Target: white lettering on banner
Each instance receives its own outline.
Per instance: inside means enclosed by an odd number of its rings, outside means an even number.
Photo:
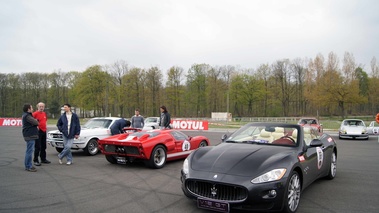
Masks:
[[[203,123],[203,121],[194,121],[178,120],[174,120],[172,123],[173,128],[176,129],[188,129],[199,130],[203,130],[205,129]]]
[[[1,125],[2,126],[22,126],[22,120],[20,119],[3,119],[3,121]]]

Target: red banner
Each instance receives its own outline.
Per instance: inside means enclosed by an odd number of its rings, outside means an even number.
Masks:
[[[172,119],[171,124],[174,130],[175,129],[179,129],[196,130],[208,130],[208,121],[190,120],[173,120]]]
[[[22,126],[22,119],[20,118],[0,118],[0,126]]]

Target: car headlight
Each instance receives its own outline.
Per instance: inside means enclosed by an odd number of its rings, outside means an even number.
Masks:
[[[275,169],[270,171],[251,180],[251,183],[255,183],[253,184],[259,183],[263,183],[273,181],[280,180],[284,175],[286,171],[287,170],[283,168],[281,169]]]
[[[189,163],[187,158],[186,158],[183,163],[183,165],[182,169],[183,173],[187,175],[189,172]]]

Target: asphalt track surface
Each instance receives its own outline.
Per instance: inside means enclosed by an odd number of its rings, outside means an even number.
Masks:
[[[163,169],[156,170],[148,168],[142,163],[138,163],[123,165],[113,165],[107,162],[103,155],[87,156],[81,151],[73,151],[74,163],[70,166],[58,164],[57,152],[50,146],[47,150],[47,157],[53,163],[37,167],[38,171],[34,173],[25,171],[23,163],[26,146],[21,134],[21,127],[0,127],[0,212],[85,212],[95,213],[100,212],[171,212],[175,213],[200,212],[211,212],[204,210],[198,209],[196,203],[186,198],[181,191],[180,172],[183,160],[168,162]],[[330,134],[337,140],[338,149],[337,177],[331,181],[322,179],[318,180],[302,192],[299,213],[322,213],[379,212],[379,186],[378,182],[379,172],[379,145],[377,136],[371,136],[369,140],[339,140],[335,132]],[[185,131],[189,135],[203,135],[209,137],[213,145],[218,144],[223,131]]]

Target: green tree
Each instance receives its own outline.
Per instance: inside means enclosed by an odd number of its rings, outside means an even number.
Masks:
[[[162,78],[162,74],[161,70],[156,67],[151,67],[146,73],[145,81],[146,91],[146,98],[145,100],[147,104],[148,111],[152,113],[152,114],[156,114],[158,111],[159,107],[159,103],[163,102],[160,96],[162,88],[163,88],[162,83],[163,79]]]
[[[110,74],[112,78],[111,78],[109,90],[111,95],[110,96],[111,100],[113,100],[113,114],[120,116],[124,116],[125,114],[124,109],[125,111],[126,104],[127,104],[124,97],[125,97],[125,93],[128,89],[126,83],[124,82],[125,76],[128,72],[129,70],[129,66],[126,62],[121,60],[122,61],[117,61],[113,64],[109,66],[105,66],[105,70]]]
[[[263,94],[264,96],[262,100],[259,108],[263,108],[263,112],[261,112],[261,115],[266,116],[268,115],[268,110],[270,102],[270,96],[273,94],[270,94],[269,80],[271,75],[271,70],[269,65],[267,64],[261,64],[258,68],[256,72],[256,75],[257,79],[262,81],[264,86],[264,90]]]
[[[239,117],[243,116],[244,106],[243,94],[243,89],[244,79],[243,74],[242,74],[239,73],[232,76],[230,86],[230,96],[232,107],[232,112],[235,116]]]
[[[177,116],[181,115],[181,107],[183,99],[184,89],[184,85],[182,84],[183,80],[183,72],[184,72],[183,68],[175,66],[172,66],[167,72],[168,80],[167,78],[166,87],[167,102],[171,109],[171,115],[174,116],[178,115]]]
[[[128,73],[124,76],[123,87],[126,89],[123,91],[123,95],[124,105],[128,106],[127,111],[128,115],[133,115],[135,109],[138,108],[141,110],[141,114],[148,113],[147,109],[147,105],[145,102],[145,78],[146,74],[145,70],[144,70],[140,68],[131,68]]]
[[[75,91],[76,97],[80,100],[80,104],[82,105],[84,109],[94,109],[94,116],[105,116],[108,111],[108,100],[109,96],[108,87],[108,83],[111,79],[110,75],[102,70],[101,66],[95,65],[86,69],[82,74],[77,80],[75,87]]]
[[[205,101],[206,93],[205,95],[206,87],[206,79],[207,73],[211,68],[209,65],[205,64],[195,64],[193,65],[192,65],[188,72],[187,77],[187,96],[188,104],[187,108],[190,116],[203,117],[205,116],[206,108],[206,99]]]

